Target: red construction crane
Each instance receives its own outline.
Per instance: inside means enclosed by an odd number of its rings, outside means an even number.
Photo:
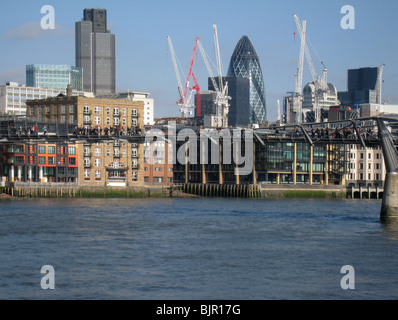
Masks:
[[[195,43],[190,61],[188,73],[185,84],[183,89],[180,77],[174,49],[172,45],[170,37],[168,37],[169,45],[177,78],[178,84],[178,89],[180,98],[177,104],[181,106],[181,112],[184,119],[187,115],[187,109],[192,108],[189,104],[190,96],[187,100],[187,95],[189,87],[189,84],[192,74],[193,67],[197,49],[197,45],[199,38],[196,38]],[[199,88],[196,82],[194,88]]]
[[[195,83],[195,84],[196,85],[189,89],[191,90],[195,90],[197,94],[196,95],[196,117],[200,117],[201,115],[201,102],[200,91],[200,87],[195,77],[194,73],[192,73],[192,76]]]

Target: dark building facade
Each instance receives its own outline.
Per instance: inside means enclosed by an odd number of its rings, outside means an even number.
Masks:
[[[232,98],[229,101],[228,126],[248,126],[250,118],[250,83],[249,79],[241,77],[231,77],[223,77],[223,82],[228,84],[228,95]],[[210,78],[208,80],[208,86],[209,90],[214,90],[213,84]],[[219,82],[219,78],[215,78],[217,85]]]
[[[266,100],[263,76],[258,56],[251,42],[247,36],[243,36],[238,42],[231,57],[227,76],[232,77],[241,77],[249,79],[250,83],[250,106],[249,123],[254,124],[262,124],[266,122]]]
[[[355,107],[357,105],[371,103],[377,103],[377,99],[376,86],[379,68],[375,67],[365,67],[367,68],[351,69],[347,70],[347,91],[338,93],[339,100],[341,101],[342,105],[347,106]]]
[[[75,23],[75,39],[76,61],[76,66],[83,68],[83,90],[93,92],[96,94],[108,94],[116,92],[115,35],[111,33],[107,28],[107,14],[105,9],[84,9],[84,19]]]

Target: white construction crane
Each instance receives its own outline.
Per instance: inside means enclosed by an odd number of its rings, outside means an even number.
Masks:
[[[198,39],[197,37],[190,63],[190,67],[187,79],[186,78],[185,86],[183,87],[181,78],[178,65],[175,51],[170,37],[168,35],[167,38],[169,47],[177,80],[178,86],[178,90],[180,98],[176,104],[180,106],[180,110],[183,118],[187,118],[188,113],[193,112],[189,110],[193,109],[192,103],[190,103],[192,95],[192,90],[187,98],[187,93],[189,86],[190,78],[192,74],[192,69],[195,55],[196,51],[196,46]]]
[[[377,100],[376,103],[381,104],[382,102],[382,79],[383,71],[385,64],[382,64],[380,68],[378,68],[377,81],[375,87]]]
[[[306,21],[305,19],[302,26],[298,20],[298,30],[300,34],[301,42],[300,49],[299,62],[298,69],[296,75],[295,91],[293,99],[293,110],[296,115],[296,123],[300,124],[302,121],[302,103],[303,99],[302,94],[302,85],[303,73],[304,57],[305,43]],[[295,17],[296,19],[296,14]],[[296,22],[297,24],[297,19]]]
[[[201,53],[207,69],[214,88],[216,93],[216,102],[215,100],[216,109],[215,126],[220,127],[228,127],[228,122],[229,100],[231,99],[228,95],[228,82],[224,83],[223,80],[221,60],[218,39],[217,27],[213,24],[214,40],[218,78],[219,80],[217,85],[215,78],[207,58],[207,55],[200,41],[198,41],[198,46]]]
[[[294,17],[299,34],[301,38],[300,58],[302,59],[302,49],[304,50],[306,58],[313,80],[315,88],[314,97],[315,98],[314,105],[315,122],[321,122],[321,109],[320,102],[324,95],[328,91],[327,78],[327,69],[323,63],[321,62],[324,67],[323,71],[322,76],[318,77],[316,74],[312,59],[306,42],[306,20],[303,20],[303,26],[301,26],[298,16],[294,13]],[[302,82],[302,74],[303,70],[301,68],[301,80]],[[297,94],[297,88],[296,91]]]

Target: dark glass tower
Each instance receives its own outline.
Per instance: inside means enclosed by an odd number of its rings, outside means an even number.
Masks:
[[[84,9],[84,19],[75,23],[75,32],[76,66],[83,68],[83,87],[84,91],[89,91],[93,92],[97,95],[104,94],[110,94],[116,92],[116,74],[115,51],[115,35],[111,33],[107,28],[107,15],[105,9]]]
[[[263,124],[266,120],[266,104],[264,84],[263,76],[258,57],[254,48],[251,42],[247,36],[243,36],[238,42],[232,55],[229,66],[228,72],[228,76],[235,77],[242,77],[250,80],[250,104],[249,123],[254,124],[252,123]],[[236,106],[238,111],[240,106]]]

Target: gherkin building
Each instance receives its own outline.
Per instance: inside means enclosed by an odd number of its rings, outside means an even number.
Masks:
[[[266,120],[266,104],[264,84],[263,76],[258,57],[254,48],[251,42],[247,36],[243,36],[238,42],[232,55],[231,58],[228,70],[228,76],[248,78],[250,81],[250,102],[249,123],[254,124],[263,124]]]

